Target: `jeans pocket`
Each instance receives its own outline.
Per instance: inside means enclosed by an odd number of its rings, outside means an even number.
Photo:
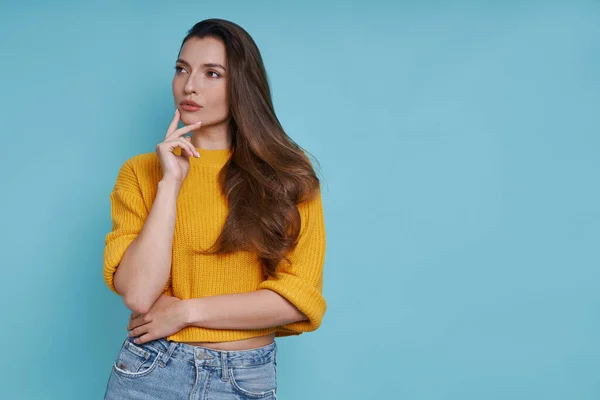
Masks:
[[[229,380],[235,391],[246,397],[253,398],[264,398],[270,396],[275,395],[277,387],[275,363],[272,361],[267,363],[254,365],[238,366],[229,367]]]
[[[151,373],[156,367],[162,355],[162,353],[151,346],[137,345],[131,342],[128,337],[123,344],[113,365],[114,372],[122,377],[135,378],[145,376]]]

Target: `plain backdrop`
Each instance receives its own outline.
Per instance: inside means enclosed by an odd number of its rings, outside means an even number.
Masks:
[[[114,360],[126,333],[128,311],[101,278],[104,238],[111,228],[109,194],[120,166],[129,156],[150,151],[161,141],[174,111],[170,85],[177,51],[187,30],[196,22],[209,17],[227,18],[243,26],[255,39],[264,57],[277,113],[287,133],[320,161],[328,242],[323,290],[329,306],[319,331],[278,340],[278,399],[409,399],[413,400],[600,399],[600,270],[600,159],[600,1],[361,1],[244,2],[172,1],[56,1],[0,2],[1,238],[0,397],[4,399],[101,399]]]

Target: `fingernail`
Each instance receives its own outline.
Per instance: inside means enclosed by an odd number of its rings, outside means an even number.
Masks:
[[[196,122],[195,125],[199,125],[203,123],[201,122]]]

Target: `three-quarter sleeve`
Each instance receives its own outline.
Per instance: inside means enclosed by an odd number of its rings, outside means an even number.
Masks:
[[[259,289],[269,289],[276,292],[285,298],[307,316],[308,320],[283,325],[283,328],[296,334],[315,330],[320,326],[327,307],[322,293],[323,285],[323,273],[326,245],[326,235],[320,188],[317,194],[312,200],[297,204],[301,219],[301,226],[297,246],[287,254],[290,264],[284,261],[280,262],[277,268],[278,278],[271,277],[259,284]]]
[[[114,285],[114,275],[126,250],[131,243],[140,233],[148,215],[148,210],[144,202],[135,173],[130,162],[126,161],[120,169],[114,186],[110,196],[111,210],[112,230],[106,235],[105,240],[103,273],[105,282],[112,291],[119,294]],[[169,288],[171,279],[169,277],[165,290]]]

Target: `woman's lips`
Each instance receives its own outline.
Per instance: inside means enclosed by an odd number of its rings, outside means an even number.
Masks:
[[[182,104],[180,108],[186,111],[191,112],[199,111],[202,108],[198,106],[194,106],[189,104]]]
[[[185,99],[180,102],[180,105],[183,110],[191,112],[199,111],[202,108],[199,104],[194,101],[190,99]]]

